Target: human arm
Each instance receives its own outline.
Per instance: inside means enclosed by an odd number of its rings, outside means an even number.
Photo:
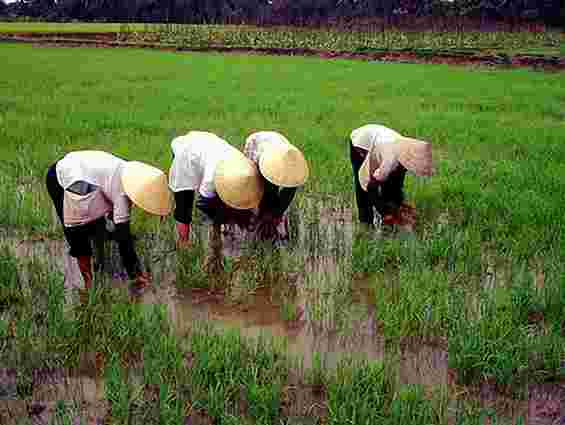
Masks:
[[[175,205],[174,217],[177,223],[176,225],[178,237],[178,241],[179,246],[188,245],[190,240],[190,236],[192,217],[192,212],[194,200],[194,190],[186,190],[182,191],[174,192],[175,201],[176,207]]]

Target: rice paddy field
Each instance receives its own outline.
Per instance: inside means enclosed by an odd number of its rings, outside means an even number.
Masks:
[[[565,215],[565,145],[565,74],[427,65],[208,53],[181,53],[126,49],[57,48],[5,43],[0,48],[3,59],[0,103],[0,424],[38,423],[273,424],[565,424]],[[191,249],[176,252],[174,218],[161,222],[135,209],[132,224],[140,257],[153,276],[153,287],[141,296],[131,297],[114,246],[108,242],[109,261],[98,274],[86,308],[68,302],[78,269],[69,257],[44,184],[47,168],[70,150],[99,149],[169,170],[171,138],[193,130],[211,131],[240,148],[251,131],[278,130],[303,151],[310,164],[311,178],[298,194],[290,210],[290,244],[281,248],[225,240],[224,272],[208,276],[201,265],[207,251],[207,224],[196,214]],[[415,228],[369,231],[358,227],[347,135],[366,123],[379,123],[433,143],[437,174],[429,179],[407,176],[406,193],[419,212]]]

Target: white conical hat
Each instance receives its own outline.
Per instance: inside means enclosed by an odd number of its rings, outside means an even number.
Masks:
[[[167,178],[164,172],[157,168],[142,162],[134,161],[130,161],[125,164],[121,179],[124,190],[133,203],[149,213],[164,216],[169,214],[172,209],[172,195],[167,184]]]
[[[296,187],[304,185],[309,176],[309,170],[308,165],[301,151],[289,143],[283,144],[272,144],[266,145],[261,154],[259,162],[259,169],[262,175],[270,182],[277,186],[284,187]]]
[[[378,145],[373,144],[359,171],[358,176],[361,187],[366,191],[372,175],[379,167],[382,161],[382,154],[387,153],[396,157],[400,163],[408,170],[419,176],[432,176],[435,172],[432,156],[432,148],[431,143],[409,137],[399,136],[393,143]]]
[[[242,153],[234,150],[233,154],[218,163],[215,173],[214,181],[217,193],[224,203],[233,208],[238,209],[250,209],[257,208],[263,196],[264,190],[264,185],[256,165]]]

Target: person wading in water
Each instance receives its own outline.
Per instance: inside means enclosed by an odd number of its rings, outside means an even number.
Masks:
[[[212,223],[210,238],[211,253],[206,260],[205,267],[211,274],[222,265],[222,253],[221,224],[236,224],[242,228],[247,229],[253,218],[252,209],[257,207],[263,195],[264,188],[255,165],[237,149],[213,133],[198,131],[191,131],[185,135],[175,138],[171,143],[173,159],[169,175],[169,185],[174,194],[176,204],[174,212],[178,236],[177,245],[180,249],[190,246],[192,215],[195,192],[199,191],[196,206]]]
[[[295,195],[297,188],[303,186],[307,180],[309,175],[308,164],[300,150],[291,144],[282,134],[272,131],[260,131],[252,134],[245,140],[244,155],[256,164],[261,175],[265,188],[264,193],[257,211],[257,220],[256,225],[257,235],[260,240],[272,240],[274,243],[288,239],[288,220],[287,211]]]
[[[434,172],[431,144],[420,140],[403,136],[399,133],[382,125],[370,124],[353,130],[350,136],[350,152],[355,184],[355,191],[360,223],[371,226],[375,220],[374,209],[379,214],[384,225],[413,225],[415,221],[415,208],[405,202],[404,187],[405,175],[408,170],[419,176],[431,176]]]
[[[172,197],[167,185],[166,175],[159,169],[141,162],[124,160],[107,152],[93,151],[72,151],[47,169],[46,186],[60,221],[63,225],[65,237],[70,246],[69,256],[76,258],[86,287],[80,293],[81,303],[86,303],[87,292],[93,285],[91,239],[97,240],[97,255],[103,256],[103,244],[106,228],[106,217],[110,216],[114,224],[113,239],[117,241],[121,258],[128,275],[134,282],[134,289],[142,289],[150,283],[150,274],[142,272],[130,230],[130,220],[132,203],[152,215],[167,216],[172,208]],[[103,265],[103,258],[98,258],[99,265]]]

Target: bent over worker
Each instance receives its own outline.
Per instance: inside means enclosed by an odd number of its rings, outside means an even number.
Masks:
[[[350,152],[355,184],[355,191],[360,223],[372,225],[375,219],[373,207],[382,218],[382,223],[386,225],[405,224],[405,220],[412,224],[415,218],[415,208],[405,203],[404,186],[406,172],[410,171],[419,176],[429,176],[433,174],[433,168],[431,144],[417,139],[406,137],[395,131],[382,125],[374,124],[368,124],[352,131],[350,138]]]
[[[114,238],[117,242],[122,261],[130,279],[134,279],[134,288],[141,288],[149,284],[149,275],[142,272],[130,230],[131,204],[136,205],[152,215],[166,216],[172,208],[172,197],[168,188],[165,174],[159,169],[141,162],[124,160],[107,152],[91,150],[70,152],[50,167],[47,173],[46,185],[60,221],[63,225],[64,235],[70,246],[69,255],[76,258],[87,290],[92,287],[92,254],[91,239],[98,237],[105,228],[105,216],[110,215],[115,225]],[[81,292],[81,298],[84,303],[85,292]]]
[[[177,224],[178,246],[182,248],[189,245],[195,192],[199,191],[196,205],[213,223],[210,242],[214,257],[207,260],[217,260],[221,252],[221,236],[220,229],[222,224],[235,224],[246,229],[250,224],[253,215],[251,210],[257,207],[262,196],[264,189],[254,164],[237,149],[213,133],[201,131],[191,131],[185,135],[175,138],[171,143],[173,159],[169,175],[169,185],[174,194],[176,203],[174,214]]]
[[[256,164],[262,177],[265,189],[257,214],[258,223],[257,230],[260,239],[278,241],[287,238],[287,224],[288,218],[286,213],[295,195],[297,188],[303,186],[307,180],[309,175],[308,165],[301,151],[289,142],[286,137],[276,131],[260,131],[252,134],[247,138],[244,148],[244,154]]]

